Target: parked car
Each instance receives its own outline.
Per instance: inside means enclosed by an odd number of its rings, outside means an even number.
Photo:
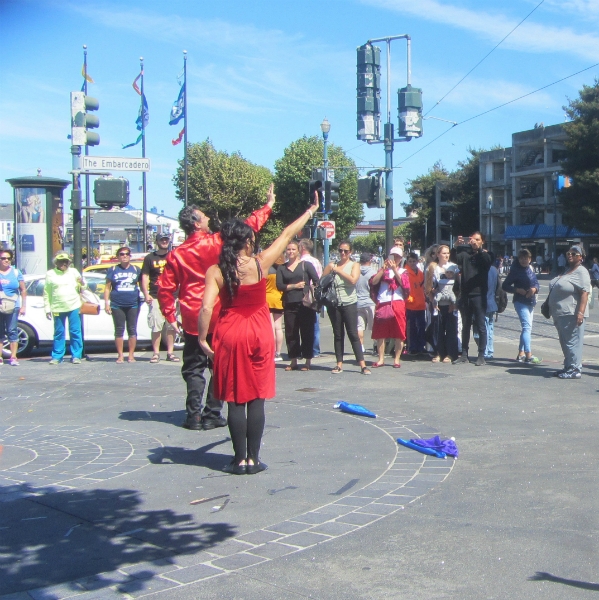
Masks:
[[[45,281],[45,275],[23,275],[27,288],[26,314],[18,319],[18,333],[19,337],[18,356],[29,356],[35,347],[52,343],[54,333],[52,320],[48,320],[45,313],[43,298],[43,292]],[[84,277],[89,290],[97,296],[97,300],[102,308],[99,315],[82,315],[84,328],[84,338],[86,342],[114,342],[114,328],[112,317],[103,310],[103,295],[105,283],[105,274],[85,272]],[[144,302],[141,306],[137,329],[139,343],[151,342],[151,333],[147,323],[148,305]],[[183,345],[182,339],[178,335],[175,340],[175,349],[182,349]],[[7,355],[9,342],[5,342],[2,354]],[[68,330],[66,334],[68,340]]]

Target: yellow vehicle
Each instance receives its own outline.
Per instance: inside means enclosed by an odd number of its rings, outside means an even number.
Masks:
[[[83,269],[83,273],[84,279],[86,274],[90,274],[105,275],[109,268],[119,263],[118,259],[108,262],[104,262],[86,267]],[[102,297],[106,283],[98,282],[95,290],[95,293]],[[129,263],[136,266],[142,269],[143,259],[141,260],[133,260]]]

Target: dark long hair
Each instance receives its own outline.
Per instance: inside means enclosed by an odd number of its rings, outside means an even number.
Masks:
[[[221,234],[223,241],[223,245],[219,259],[219,266],[226,286],[231,298],[233,298],[240,284],[237,268],[239,252],[243,249],[247,242],[254,238],[254,233],[251,227],[250,227],[242,221],[237,219],[233,219],[222,223]]]

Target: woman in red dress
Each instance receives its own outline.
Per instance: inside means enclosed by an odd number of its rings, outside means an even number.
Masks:
[[[318,209],[318,200],[315,196],[315,203],[301,216],[284,230],[268,249],[254,257],[255,232],[242,221],[232,220],[224,223],[221,230],[223,244],[219,264],[209,268],[206,274],[206,286],[199,321],[199,345],[214,363],[214,397],[228,403],[228,425],[233,445],[234,459],[223,471],[238,475],[259,473],[268,467],[258,459],[265,420],[264,400],[275,396],[274,342],[269,310],[266,300],[266,278],[269,269],[282,253],[291,239],[297,234]],[[214,306],[219,295],[221,300],[221,312],[215,325],[212,341],[214,351],[207,339]],[[269,201],[274,198],[272,184],[268,194]]]

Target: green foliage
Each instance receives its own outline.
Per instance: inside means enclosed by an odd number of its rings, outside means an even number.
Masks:
[[[408,181],[406,190],[410,198],[410,202],[403,204],[407,214],[414,212],[418,215],[416,219],[408,225],[409,234],[415,245],[421,245],[423,250],[437,241],[435,237],[436,225],[435,202],[435,189],[437,183],[442,183],[444,199],[452,204],[452,229],[457,234],[469,234],[478,229],[480,224],[479,195],[479,160],[482,149],[467,148],[468,158],[458,162],[456,170],[449,172],[439,161],[425,174]],[[427,236],[425,240],[425,223]]]
[[[211,216],[224,220],[235,217],[245,218],[255,210],[265,204],[267,191],[272,179],[272,173],[265,167],[256,165],[245,159],[237,151],[230,154],[215,149],[210,139],[202,142],[189,144],[187,153],[188,163],[188,203],[198,205],[202,211]],[[181,159],[176,173],[173,179],[176,189],[176,195],[180,200],[184,200],[184,179],[183,160]]]
[[[560,200],[563,205],[563,214],[564,222],[585,232],[595,233],[599,231],[599,83],[596,79],[593,86],[583,86],[579,93],[579,98],[570,101],[568,106],[564,108],[571,121],[563,125],[567,135],[565,158],[562,162],[563,172],[572,178],[571,187],[563,188],[560,193]]]
[[[352,239],[352,247],[355,252],[369,252],[373,254],[379,254],[379,246],[385,249],[385,231],[375,232]],[[394,228],[393,233],[394,238],[402,237],[407,241],[410,237],[409,223]]]
[[[277,219],[287,225],[309,206],[308,189],[308,182],[311,178],[312,168],[322,166],[323,162],[323,140],[316,136],[309,137],[305,136],[290,144],[284,151],[283,157],[276,161],[274,182],[277,201],[275,208]],[[355,163],[346,154],[341,147],[328,143],[329,168],[335,171],[335,180],[340,183],[339,198],[339,210],[329,217],[336,222],[336,240],[338,241],[348,237],[355,225],[363,219],[362,204],[357,201],[357,171],[346,169],[336,169],[336,167],[355,167]]]

